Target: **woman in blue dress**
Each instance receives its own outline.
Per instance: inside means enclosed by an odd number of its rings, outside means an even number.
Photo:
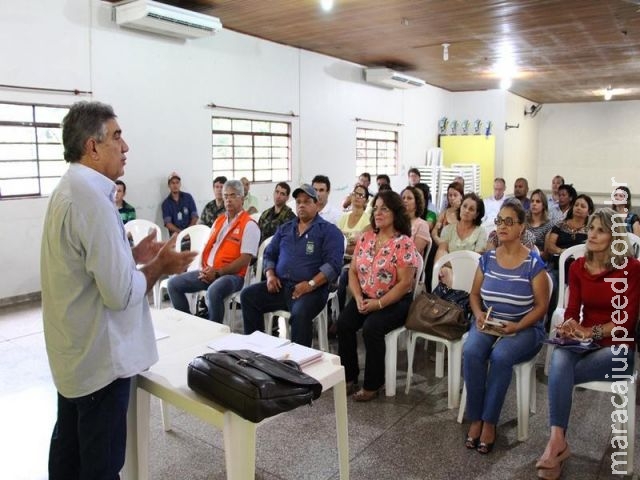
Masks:
[[[470,303],[475,318],[464,346],[463,361],[464,377],[467,390],[467,417],[471,422],[465,442],[467,448],[486,454],[492,451],[497,434],[496,429],[504,399],[511,380],[513,365],[532,359],[539,351],[545,336],[543,321],[549,299],[549,285],[544,263],[537,252],[529,250],[519,240],[525,227],[525,212],[518,199],[509,199],[503,204],[495,221],[500,246],[483,254],[476,272],[470,296]],[[489,317],[502,325],[495,327],[485,324]],[[489,334],[489,329],[500,336]]]

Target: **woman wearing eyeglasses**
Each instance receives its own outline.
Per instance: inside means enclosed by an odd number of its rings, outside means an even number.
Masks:
[[[466,416],[471,422],[465,442],[466,449],[475,449],[483,455],[492,452],[497,436],[496,428],[505,396],[511,380],[513,365],[532,359],[540,351],[545,334],[542,321],[546,312],[549,295],[549,285],[544,263],[538,254],[522,245],[520,239],[525,226],[525,212],[518,199],[506,199],[495,221],[500,247],[482,254],[474,279],[470,297],[470,304],[475,318],[464,346],[463,357],[464,380],[467,390]],[[500,326],[492,327],[484,322],[489,319],[499,322]],[[490,329],[502,336],[486,333]]]
[[[348,394],[352,394],[355,401],[364,402],[376,398],[379,390],[385,383],[385,334],[404,324],[412,299],[413,282],[418,262],[418,253],[411,238],[411,226],[400,196],[394,191],[381,191],[374,198],[374,206],[370,219],[372,230],[364,232],[356,244],[349,270],[349,287],[354,297],[342,311],[337,322],[339,356],[344,367]],[[363,388],[358,389],[359,367],[357,349],[357,331],[361,329],[366,350]]]
[[[536,464],[539,478],[559,478],[563,464],[570,454],[566,436],[571,409],[574,385],[592,381],[627,380],[634,370],[634,334],[639,311],[640,293],[640,262],[634,258],[632,246],[628,240],[624,223],[614,223],[614,210],[603,208],[597,210],[589,219],[587,226],[588,235],[585,247],[585,256],[572,263],[569,272],[569,300],[564,315],[565,322],[556,329],[557,336],[582,340],[592,340],[599,348],[578,353],[567,348],[557,347],[553,350],[548,383],[550,437],[544,452]],[[620,383],[620,387],[612,391],[620,393],[625,386]],[[635,398],[628,398],[628,402],[635,402]]]
[[[640,218],[638,215],[631,211],[631,193],[629,188],[625,186],[619,186],[614,193],[614,208],[617,213],[625,216],[625,220],[627,232],[640,236]]]
[[[340,217],[337,225],[347,239],[347,247],[345,251],[346,255],[351,255],[357,240],[363,231],[370,229],[370,221],[365,212],[369,195],[368,188],[358,183],[351,194],[351,211],[344,214]]]

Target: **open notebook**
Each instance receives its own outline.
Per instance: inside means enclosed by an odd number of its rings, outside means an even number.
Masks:
[[[209,342],[208,347],[216,351],[229,350],[250,350],[280,360],[293,360],[302,367],[322,359],[323,352],[311,348],[294,343],[287,339],[272,336],[258,331],[256,331],[249,335],[242,335],[233,333]]]

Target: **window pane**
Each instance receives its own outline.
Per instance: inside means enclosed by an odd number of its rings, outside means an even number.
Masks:
[[[237,159],[236,157],[235,164],[235,168],[238,170],[246,170],[250,172],[248,176],[247,174],[240,174],[239,177],[246,176],[248,177],[252,168],[253,166],[253,160],[251,159]]]
[[[212,141],[213,145],[231,145],[232,143],[232,136],[227,134],[213,134],[212,137]]]
[[[6,179],[14,177],[37,177],[38,173],[37,165],[37,161],[15,162],[4,161],[0,163],[1,166],[0,177]]]
[[[287,123],[278,123],[275,122],[271,123],[271,133],[278,134],[283,134],[288,136],[289,134],[289,124]]]
[[[238,177],[236,178],[246,177],[251,183],[253,180],[253,174],[252,170],[236,170],[234,175]]]
[[[213,162],[213,169],[216,173],[217,172],[221,170],[229,170],[229,171],[233,169],[233,160],[231,159],[214,159]],[[221,175],[225,175],[222,173],[218,174]],[[232,178],[232,175],[231,177],[228,178]]]
[[[68,163],[59,159],[58,161],[44,161],[40,162],[40,175],[44,177],[61,177],[65,173],[68,168]]]
[[[63,159],[64,155],[62,145],[58,144],[56,145],[40,145],[38,150],[40,159],[50,160],[53,159]]]
[[[0,195],[3,196],[38,195],[39,191],[38,178],[32,179],[16,179],[0,180]]]
[[[39,143],[53,143],[62,144],[62,132],[61,128],[51,127],[41,127],[37,129],[37,137]]]
[[[277,159],[274,158],[272,162],[272,167],[275,169],[287,169],[288,165],[288,160],[287,158]]]
[[[234,135],[233,138],[234,145],[247,146],[251,146],[252,144],[252,136],[250,135]]]
[[[286,148],[273,148],[272,150],[272,154],[274,158],[288,158],[289,156],[289,150]]]
[[[289,137],[272,137],[272,142],[273,146],[284,147],[289,147]]]
[[[258,181],[262,181],[267,182],[272,180],[272,174],[270,170],[258,170],[256,171],[255,172],[255,180]]]
[[[11,126],[0,126],[0,143],[15,142],[35,143],[35,131],[33,127]]]
[[[268,133],[270,129],[269,128],[269,122],[266,122],[254,121],[252,130],[253,132],[264,133]]]
[[[268,136],[257,136],[254,138],[254,142],[256,146],[271,146],[272,142],[271,143],[272,137]]]
[[[241,120],[236,119],[232,120],[232,131],[250,132],[251,130],[251,121],[249,120]]]
[[[231,119],[227,118],[216,117],[212,117],[212,130],[222,130],[227,131],[231,130]]]
[[[256,159],[254,165],[255,169],[257,170],[261,170],[270,169],[271,167],[271,163],[270,159]]]
[[[269,158],[271,155],[271,148],[255,148],[255,157],[258,158]]]
[[[0,144],[0,161],[7,159],[8,160],[21,160],[25,159],[27,160],[36,159],[36,150],[34,144]]]
[[[37,106],[35,110],[35,118],[36,122],[41,123],[47,123],[59,125],[62,121],[67,112],[67,108],[51,107],[41,106]]]
[[[249,147],[235,147],[233,150],[234,157],[237,158],[251,158],[253,153],[253,149]]]
[[[29,105],[20,105],[4,104],[0,104],[0,117],[3,121],[18,122],[33,122],[33,107]]]
[[[233,149],[230,147],[214,147],[213,150],[213,157],[221,158],[222,157],[232,157]]]

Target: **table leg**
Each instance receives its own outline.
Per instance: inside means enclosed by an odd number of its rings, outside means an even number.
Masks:
[[[127,419],[127,441],[125,458],[125,462],[121,474],[121,480],[148,480],[149,452],[149,425],[150,403],[150,393],[137,388],[137,377],[131,378],[131,387]]]
[[[340,480],[349,480],[349,455],[348,434],[347,405],[346,384],[344,379],[333,386],[334,402],[334,406],[336,414],[336,422],[338,450],[339,462]]]
[[[227,480],[253,480],[255,476],[256,436],[256,424],[244,419],[237,414],[227,411],[224,415],[224,424],[223,428],[225,459],[227,475]]]

